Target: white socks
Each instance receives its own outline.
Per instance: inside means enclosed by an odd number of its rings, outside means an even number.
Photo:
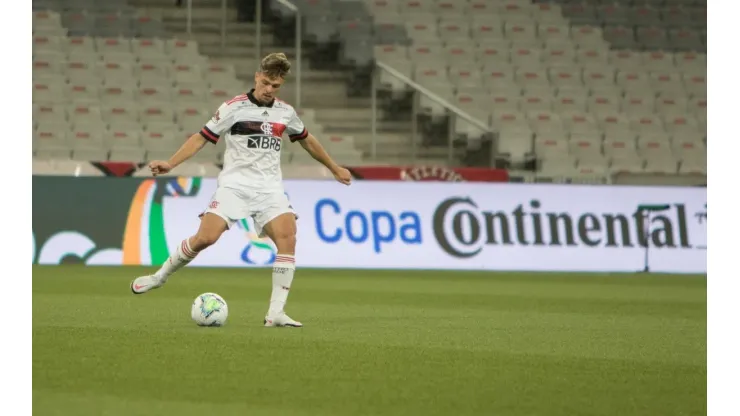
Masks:
[[[192,261],[196,257],[198,253],[190,248],[189,239],[182,240],[182,242],[174,252],[155,274],[156,277],[161,280],[165,280],[172,274]]]
[[[272,279],[273,283],[273,287],[268,316],[274,316],[282,313],[290,290],[295,270],[295,259],[293,255],[277,254],[273,267]]]
[[[272,277],[273,287],[269,308],[268,316],[274,316],[283,313],[295,272],[295,255],[277,254],[273,267]],[[161,281],[166,281],[168,277],[184,266],[188,264],[196,257],[198,253],[190,248],[189,239],[185,239],[155,274],[155,277]]]

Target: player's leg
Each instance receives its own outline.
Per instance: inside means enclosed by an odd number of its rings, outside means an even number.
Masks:
[[[296,222],[294,213],[283,213],[270,221],[264,226],[264,231],[277,247],[277,255],[273,265],[272,278],[273,287],[268,312],[265,318],[265,326],[278,326],[299,327],[303,325],[299,322],[295,321],[286,315],[284,310],[291,287],[295,271]]]
[[[203,250],[217,242],[223,232],[228,229],[228,223],[220,216],[216,214],[207,212],[202,216],[199,228],[195,235],[183,240],[155,274],[147,276],[141,276],[132,282],[132,292],[136,294],[141,294],[153,289],[158,288],[165,284],[169,276],[188,264]]]
[[[158,271],[152,275],[142,276],[134,280],[131,285],[131,289],[134,294],[141,294],[163,286],[171,275],[192,261],[200,252],[218,241],[223,232],[230,228],[240,216],[240,212],[244,204],[240,198],[228,189],[218,189],[212,198],[208,208],[201,216],[201,221],[196,234],[182,241],[170,256],[162,265]]]
[[[199,228],[194,235],[182,241],[175,252],[162,266],[155,275],[162,279],[166,279],[178,270],[192,261],[199,253],[217,242],[220,237],[229,227],[229,222],[217,214],[211,212],[207,212],[202,216]]]
[[[278,201],[270,209],[257,214],[255,222],[260,223],[267,217],[266,223],[262,229],[277,247],[277,255],[273,265],[272,278],[273,286],[269,308],[264,323],[268,327],[277,326],[302,327],[301,323],[292,319],[286,315],[284,309],[292,284],[295,268],[296,232],[297,231],[296,216],[284,195],[278,195]]]

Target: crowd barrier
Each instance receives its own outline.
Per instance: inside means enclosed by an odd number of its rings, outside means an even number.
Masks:
[[[647,243],[651,272],[706,273],[706,188],[608,186],[453,182],[357,181],[348,187],[332,181],[287,180],[284,189],[299,215],[297,258],[298,267],[337,268],[631,272],[643,270]],[[83,263],[90,265],[160,265],[181,240],[193,234],[198,227],[199,215],[208,205],[217,185],[215,179],[194,177],[156,178],[132,178],[33,176],[33,264]],[[192,262],[191,266],[263,267],[273,262],[275,254],[271,241],[257,238],[250,219],[244,219]],[[651,214],[649,226],[639,205],[662,204],[669,209]]]

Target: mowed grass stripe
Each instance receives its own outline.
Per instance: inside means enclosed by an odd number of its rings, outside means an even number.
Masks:
[[[292,310],[307,320],[303,334],[318,339],[333,339],[338,342],[385,343],[392,345],[423,345],[428,348],[491,350],[576,356],[623,358],[645,361],[678,362],[704,366],[705,344],[705,324],[695,320],[661,317],[640,317],[616,315],[609,317],[572,313],[486,311],[461,307],[456,310],[408,305],[388,306],[366,305],[349,307],[313,302],[298,302]],[[45,307],[35,315],[47,327],[131,330],[138,331],[165,331],[182,330],[202,334],[201,329],[194,326],[188,315],[189,298],[155,298],[153,292],[145,297],[92,299],[87,295],[37,296],[37,302]],[[261,319],[265,306],[263,301],[238,301],[230,301],[231,312],[227,326],[209,334],[226,334],[257,330],[262,332]],[[78,320],[82,308],[89,310],[90,320]],[[149,317],[146,311],[157,311]]]
[[[594,415],[653,414],[689,415],[705,413],[706,354],[705,279],[678,277],[675,285],[664,277],[667,302],[652,280],[605,276],[577,277],[578,284],[558,276],[571,291],[605,284],[621,296],[639,292],[638,300],[611,298],[605,305],[587,298],[546,297],[554,283],[540,276],[488,274],[492,279],[451,272],[446,280],[436,275],[427,282],[419,274],[402,272],[362,272],[358,278],[346,277],[352,273],[309,271],[289,300],[289,312],[309,326],[299,330],[265,329],[260,326],[270,292],[269,271],[190,269],[175,277],[166,287],[141,297],[124,290],[131,277],[143,273],[139,268],[34,268],[34,402],[39,414],[202,414],[206,402],[222,414],[309,415],[419,414]],[[206,290],[219,292],[229,301],[231,314],[225,328],[197,328],[189,319],[189,306],[196,294]],[[496,295],[496,285],[508,289],[508,296]],[[408,289],[420,286],[418,297]],[[498,306],[485,307],[485,299]],[[540,297],[527,298],[528,290]]]

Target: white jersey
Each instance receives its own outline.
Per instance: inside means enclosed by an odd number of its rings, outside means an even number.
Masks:
[[[200,132],[204,138],[215,144],[225,136],[224,165],[218,179],[218,186],[230,188],[269,192],[282,190],[282,177],[280,159],[283,133],[287,133],[292,142],[306,138],[308,133],[293,107],[283,101],[275,100],[268,104],[259,103],[254,97],[252,89],[248,94],[238,96],[222,104],[212,118],[206,124]]]

